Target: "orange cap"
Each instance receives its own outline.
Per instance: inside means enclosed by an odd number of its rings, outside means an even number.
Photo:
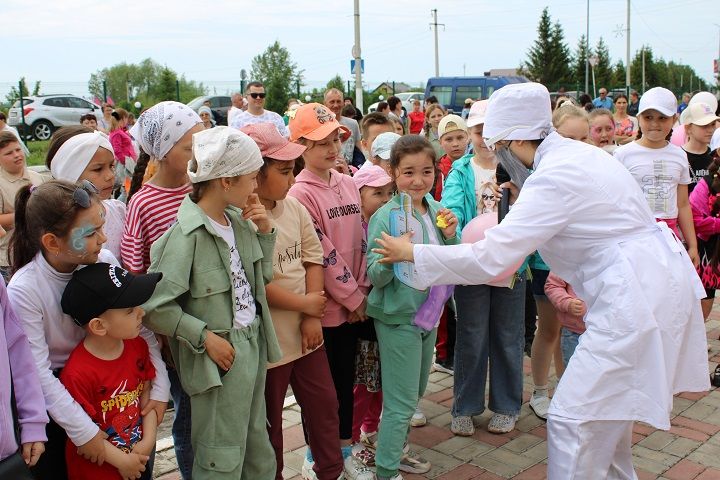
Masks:
[[[294,142],[301,138],[305,138],[312,141],[318,141],[325,138],[335,131],[339,130],[343,142],[348,139],[351,134],[350,130],[338,122],[333,112],[323,105],[318,103],[309,103],[301,106],[293,111],[288,112],[289,120],[290,140]]]

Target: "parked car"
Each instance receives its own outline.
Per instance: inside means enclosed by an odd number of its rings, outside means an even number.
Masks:
[[[488,99],[494,91],[508,84],[529,82],[525,76],[484,76],[482,77],[435,77],[428,79],[425,91],[425,97],[435,96],[440,104],[450,112],[459,113],[462,111],[465,99],[470,98],[476,100]]]
[[[227,120],[228,112],[232,105],[231,96],[206,96],[199,96],[188,102],[188,106],[197,112],[201,106],[203,106],[204,102],[210,100],[210,108],[213,113],[214,119],[217,125],[227,125]]]
[[[399,93],[395,95],[402,101],[403,109],[407,112],[405,113],[412,111],[414,101],[419,100],[422,106],[425,96],[424,92],[405,92],[403,93]],[[370,113],[375,111],[377,107],[380,102],[375,102],[368,107],[367,112]]]
[[[17,100],[9,110],[8,125],[16,127],[23,136],[31,135],[35,140],[48,140],[56,129],[63,126],[79,124],[81,115],[94,112],[96,116],[101,116],[102,114],[99,106],[77,96],[69,94],[55,94],[51,95],[30,96],[22,98],[22,111],[24,111],[24,124],[21,109],[21,101]]]

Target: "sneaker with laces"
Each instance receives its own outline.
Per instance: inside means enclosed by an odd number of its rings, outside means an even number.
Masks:
[[[363,464],[369,467],[375,467],[375,450],[368,448],[363,448],[354,454]]]
[[[360,441],[366,448],[371,449],[376,449],[377,443],[377,432],[373,432],[367,433],[361,431],[360,436]]]
[[[343,475],[345,480],[374,480],[375,475],[374,475],[373,471],[354,455],[349,455],[344,461],[344,466]]]
[[[470,416],[458,416],[452,418],[451,426],[451,430],[453,434],[460,436],[471,436],[474,434],[475,430],[472,417]]]
[[[529,406],[535,415],[543,420],[547,419],[548,410],[550,405],[550,397],[543,395],[540,396],[532,395],[529,402]]]
[[[513,415],[509,415],[497,413],[494,413],[490,420],[487,428],[488,432],[498,434],[502,434],[511,432],[515,427],[517,416]]]
[[[303,480],[317,480],[317,477],[313,469],[314,462],[310,462],[306,457],[303,462],[302,469],[301,473]]]
[[[420,410],[419,406],[417,406],[415,412],[412,417],[410,422],[412,427],[420,427],[426,425],[427,421],[427,419],[424,413]]]
[[[431,468],[431,463],[417,454],[413,450],[408,450],[403,456],[400,461],[399,470],[404,472],[416,474],[420,474],[428,472]]]
[[[453,363],[448,361],[439,360],[434,362],[432,366],[432,370],[435,371],[449,374],[454,375]]]

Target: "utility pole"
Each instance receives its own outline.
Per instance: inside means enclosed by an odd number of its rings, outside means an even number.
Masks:
[[[590,0],[587,0],[586,17],[586,41],[585,46],[586,50],[585,55],[585,93],[587,94],[589,91],[589,67],[590,69],[589,60],[590,51],[589,42],[589,28],[590,22],[589,18],[590,14]]]
[[[435,58],[435,76],[438,77],[439,75],[439,60],[438,37],[438,27],[439,25],[444,27],[446,25],[437,23],[437,9],[432,9],[431,11],[433,18],[433,23],[430,24],[434,29]]]
[[[627,28],[626,35],[627,33],[626,44],[626,95],[630,95],[631,73],[631,63],[630,38],[631,31],[630,22],[630,12],[631,0],[627,0]]]
[[[361,113],[363,110],[363,98],[362,75],[362,65],[360,41],[360,23],[359,0],[354,0],[354,33],[355,41],[352,53],[355,61],[355,106]]]

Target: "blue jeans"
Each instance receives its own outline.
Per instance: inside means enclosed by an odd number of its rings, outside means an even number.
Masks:
[[[183,390],[176,370],[173,368],[168,368],[171,390],[171,395],[173,399],[175,415],[172,427],[172,432],[177,463],[183,480],[190,480],[192,477],[192,471],[194,459],[193,449],[191,443],[191,415],[190,398]]]
[[[570,358],[574,352],[579,342],[580,334],[571,331],[564,327],[563,327],[561,331],[561,350],[563,358],[563,362],[566,369]]]
[[[490,398],[488,407],[495,413],[510,415],[518,415],[522,403],[523,381],[524,328],[524,315],[526,282],[523,276],[516,281],[513,289],[483,285],[456,286],[454,295],[457,308],[457,336],[455,351],[454,399],[452,413],[453,417],[479,415],[485,410],[485,389],[489,363],[490,373]]]

